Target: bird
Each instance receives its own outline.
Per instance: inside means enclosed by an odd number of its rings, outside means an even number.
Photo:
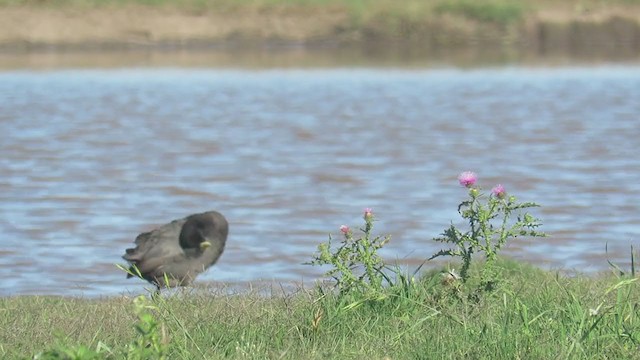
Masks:
[[[127,278],[138,277],[143,279],[156,286],[158,292],[163,288],[171,288],[190,285],[198,275],[216,263],[223,252],[229,231],[229,225],[225,217],[217,211],[208,211],[203,213],[193,214],[181,219],[174,220],[151,231],[140,233],[135,240],[135,248],[126,249],[123,259],[127,261],[130,266],[127,272]]]

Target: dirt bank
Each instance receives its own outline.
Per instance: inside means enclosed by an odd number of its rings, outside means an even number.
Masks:
[[[346,23],[346,13],[326,10],[311,17],[289,12],[274,14],[249,13],[235,14],[207,12],[201,15],[164,8],[132,6],[121,8],[94,8],[90,9],[9,7],[0,9],[0,46],[24,48],[44,46],[53,47],[158,46],[162,45],[181,46],[192,44],[212,44],[234,40],[255,41],[275,41],[302,42],[328,38],[335,35],[335,29]]]
[[[315,44],[390,41],[404,41],[425,46],[462,45],[492,43],[538,48],[542,51],[558,47],[573,48],[596,46],[620,48],[640,49],[640,11],[621,8],[615,8],[594,12],[558,8],[530,13],[516,22],[506,23],[481,22],[449,14],[419,18],[387,17],[383,14],[355,22],[347,10],[337,7],[320,7],[312,9],[278,8],[267,11],[256,9],[196,12],[162,7],[150,7],[139,5],[128,5],[117,7],[77,7],[13,6],[0,7],[0,51],[18,51],[40,49],[160,47],[216,46],[222,44]]]

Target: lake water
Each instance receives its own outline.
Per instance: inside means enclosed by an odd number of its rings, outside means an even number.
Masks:
[[[607,258],[629,268],[629,245],[640,246],[640,65],[605,65],[539,67],[521,66],[462,68],[424,67],[211,68],[136,67],[0,70],[0,235],[0,296],[27,294],[107,296],[140,291],[149,286],[137,279],[127,279],[114,265],[138,233],[194,212],[215,209],[227,215],[231,227],[227,248],[217,265],[198,278],[197,283],[302,282],[310,286],[326,270],[303,265],[330,233],[338,237],[340,225],[361,226],[363,208],[372,207],[377,217],[376,233],[393,235],[383,254],[389,260],[415,267],[441,247],[431,240],[452,223],[461,223],[455,208],[467,193],[455,180],[460,171],[474,170],[485,189],[501,182],[517,199],[543,205],[533,212],[543,220],[547,238],[517,239],[505,251],[509,256],[547,268],[586,272],[607,270]]]

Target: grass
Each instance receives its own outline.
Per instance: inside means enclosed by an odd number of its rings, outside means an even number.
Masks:
[[[449,0],[439,2],[434,8],[437,13],[442,14],[446,13],[456,15],[460,15],[466,18],[483,22],[506,24],[522,20],[528,10],[526,4],[520,1],[501,0],[480,2],[471,0]]]
[[[241,13],[294,11],[308,13],[324,8],[339,9],[347,13],[350,18],[361,22],[382,17],[396,18],[402,20],[411,19],[415,20],[429,18],[444,13],[463,16],[480,21],[507,21],[518,20],[524,13],[525,8],[521,3],[514,0],[482,0],[478,1],[464,0],[433,0],[429,1],[413,0],[396,1],[388,0],[236,0],[76,0],[58,0],[54,1],[40,0],[0,0],[0,6],[71,7],[88,8],[122,6],[130,5],[172,8],[179,10],[194,11],[224,11]]]
[[[51,30],[47,27],[33,27],[25,33],[9,33],[4,41],[18,48],[27,44],[51,43],[57,45],[105,43],[124,44],[138,43],[138,36],[143,36],[145,42],[169,43],[208,42],[248,40],[267,40],[299,41],[370,42],[405,40],[423,47],[488,43],[501,46],[516,43],[529,44],[553,38],[566,39],[582,38],[582,32],[573,28],[574,21],[586,21],[601,25],[600,31],[613,43],[631,39],[639,21],[640,0],[566,0],[561,2],[524,0],[0,0],[0,10],[7,10],[5,15],[9,20],[16,16],[12,11],[27,9],[35,22],[50,24]],[[82,21],[78,14],[84,11],[109,25],[95,28]],[[565,25],[547,30],[542,39],[537,25],[549,23]],[[168,14],[177,15],[170,26],[162,23]],[[627,27],[615,26],[621,18],[625,19]],[[615,19],[614,24],[603,23],[602,19]],[[147,21],[140,21],[140,14],[147,14]],[[70,29],[79,36],[70,36],[65,31]],[[190,26],[195,19],[198,26]],[[137,16],[128,19],[129,13]]]
[[[471,280],[465,284],[443,281],[442,271],[431,270],[417,279],[408,279],[402,284],[365,297],[339,295],[326,289],[302,290],[292,293],[274,292],[267,296],[256,293],[227,295],[223,290],[189,291],[140,303],[125,297],[97,299],[29,296],[0,298],[0,357],[5,359],[30,358],[41,352],[40,358],[150,358],[139,354],[159,348],[156,358],[181,359],[206,358],[256,359],[321,359],[330,358],[353,359],[420,359],[424,358],[443,359],[640,359],[640,288],[636,278],[626,275],[578,276],[570,277],[501,258],[498,264],[504,280],[499,288],[491,292],[479,292]]]
[[[209,11],[218,12],[224,11],[237,13],[274,12],[290,11],[307,13],[323,9],[341,9],[348,14],[350,18],[362,24],[371,21],[378,21],[382,17],[389,18],[388,21],[412,21],[417,22],[435,19],[446,14],[484,23],[495,23],[506,24],[521,21],[528,15],[533,14],[538,10],[559,9],[587,9],[594,11],[617,7],[640,6],[640,0],[567,0],[560,2],[524,0],[54,0],[0,0],[0,7],[12,6],[93,8],[98,7],[120,7],[129,5],[172,8],[177,10],[205,12]]]

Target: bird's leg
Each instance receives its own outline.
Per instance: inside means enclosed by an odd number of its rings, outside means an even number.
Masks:
[[[156,289],[151,295],[152,300],[157,301],[160,297],[161,293],[161,289],[160,286],[157,286]]]

